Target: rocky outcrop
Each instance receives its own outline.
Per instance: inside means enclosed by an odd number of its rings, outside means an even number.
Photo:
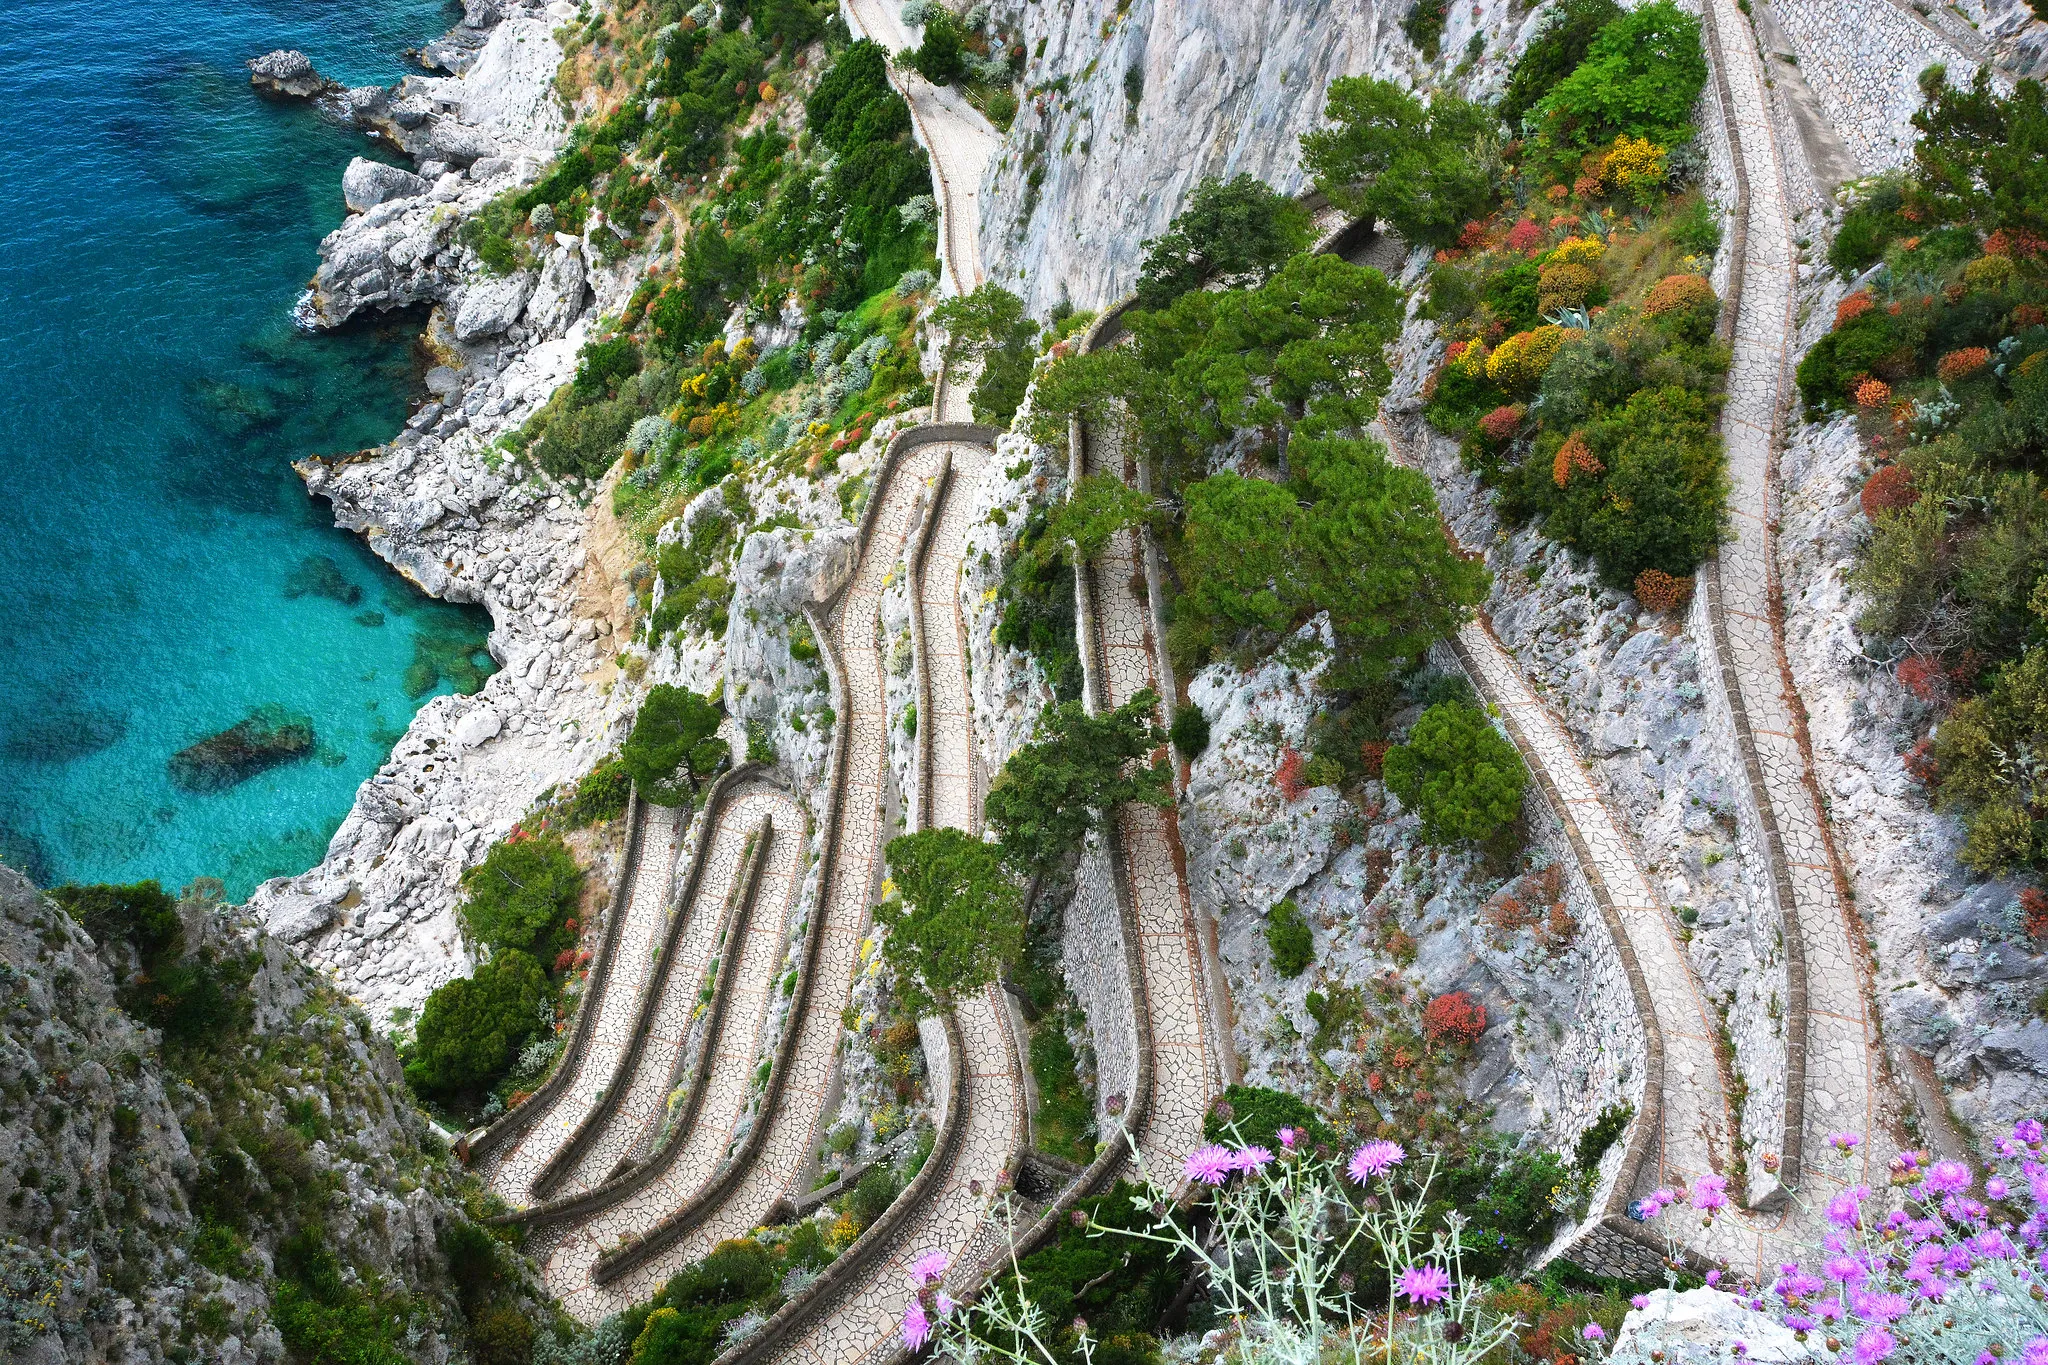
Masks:
[[[455,339],[466,344],[472,344],[505,332],[521,317],[531,290],[531,276],[524,271],[505,278],[476,280],[465,289],[453,322]]]
[[[1438,77],[1406,41],[1398,25],[1408,6],[1379,0],[1300,0],[1289,4],[1247,5],[1228,0],[1086,0],[1066,6],[999,0],[993,16],[1033,54],[1025,78],[1033,89],[982,182],[982,244],[989,278],[1019,292],[1040,316],[1066,297],[1079,308],[1100,308],[1127,294],[1135,282],[1146,239],[1162,232],[1199,178],[1249,173],[1291,193],[1307,184],[1299,163],[1298,136],[1319,123],[1330,80],[1363,73],[1434,85]],[[1540,14],[1507,0],[1450,5],[1442,51],[1459,54],[1477,34],[1485,51],[1465,77],[1475,91],[1496,88]]]
[[[1680,1293],[1667,1289],[1650,1292],[1644,1308],[1630,1310],[1605,1357],[1613,1365],[1715,1365],[1733,1358],[1767,1365],[1817,1365],[1835,1358],[1820,1348],[1819,1334],[1805,1343],[1776,1319],[1747,1307],[1735,1295],[1704,1287]]]
[[[250,60],[247,64],[251,72],[251,85],[260,92],[282,98],[313,98],[342,91],[341,85],[320,75],[307,55],[295,49],[279,49]]]
[[[212,1360],[238,1365],[281,1359],[284,1349],[272,1308],[290,1264],[281,1249],[298,1228],[317,1227],[346,1264],[349,1284],[371,1277],[411,1297],[419,1360],[445,1360],[462,1326],[438,1240],[460,1212],[464,1177],[413,1106],[388,1043],[291,954],[248,920],[201,899],[181,905],[181,968],[211,981],[222,1006],[201,1037],[184,1036],[175,1046],[130,1010],[154,1008],[136,949],[111,929],[99,942],[16,873],[0,867],[0,1091],[0,1280],[8,1288],[0,1335],[10,1359],[24,1362]]]
[[[536,339],[549,340],[562,336],[582,311],[588,296],[583,258],[577,240],[572,238],[565,243],[558,242],[542,267],[526,304],[525,324]]]
[[[344,202],[352,212],[364,212],[388,201],[416,197],[430,189],[429,182],[420,176],[388,164],[359,157],[352,160],[344,172],[342,182]]]

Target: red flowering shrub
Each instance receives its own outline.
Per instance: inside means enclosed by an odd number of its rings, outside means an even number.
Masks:
[[[1912,506],[1919,498],[1911,471],[1900,465],[1887,465],[1877,470],[1866,483],[1861,495],[1861,505],[1865,516],[1874,520],[1880,512],[1900,510]]]
[[[1999,255],[2014,258],[2030,257],[2048,252],[2048,240],[2028,230],[2001,228],[1991,234],[1984,244],[1984,252],[1988,255]]]
[[[1910,779],[1930,787],[1936,784],[1938,773],[1930,739],[1922,739],[1901,755],[1902,766]]]
[[[1362,768],[1369,779],[1379,780],[1383,775],[1384,760],[1390,744],[1383,740],[1369,740],[1362,743],[1360,756]]]
[[[1669,612],[1683,606],[1690,598],[1694,585],[1691,577],[1676,577],[1658,569],[1644,569],[1634,580],[1634,596],[1645,609],[1655,613]]]
[[[1480,249],[1486,246],[1489,233],[1487,223],[1473,219],[1465,225],[1457,242],[1457,247],[1462,250]]]
[[[1855,386],[1854,395],[1857,404],[1864,409],[1875,411],[1883,409],[1891,402],[1891,387],[1883,381],[1875,378],[1867,378]]]
[[[1285,799],[1290,802],[1297,801],[1308,788],[1302,776],[1306,763],[1304,756],[1292,746],[1287,746],[1283,750],[1281,759],[1275,774],[1275,779]]]
[[[2015,308],[2012,315],[2014,327],[2022,329],[2041,325],[2048,320],[2048,310],[2037,304],[2025,303]]]
[[[1426,1036],[1435,1042],[1450,1046],[1465,1046],[1477,1041],[1486,1029],[1486,1013],[1484,1007],[1464,991],[1454,991],[1433,999],[1423,1013],[1423,1028]]]
[[[1977,374],[1986,369],[1990,365],[1991,354],[1987,347],[1973,346],[1950,352],[1942,357],[1937,368],[1937,377],[1943,384],[1952,384]]]
[[[2027,887],[2020,892],[2019,901],[2023,916],[2023,927],[2028,936],[2038,940],[2048,936],[2048,894],[2036,887]]]
[[[1903,659],[1896,667],[1897,680],[1922,702],[1935,703],[1947,698],[1949,680],[1947,671],[1937,657],[1929,654],[1916,654]]]
[[[1488,441],[1497,446],[1511,440],[1519,428],[1526,414],[1526,408],[1518,403],[1498,407],[1480,418],[1478,425],[1481,432]]]
[[[1838,328],[1872,310],[1876,304],[1874,298],[1868,290],[1860,290],[1846,296],[1838,305],[1836,313],[1834,326]]]
[[[1506,249],[1525,254],[1532,253],[1546,242],[1547,234],[1545,229],[1532,218],[1522,218],[1510,229],[1504,243]]]

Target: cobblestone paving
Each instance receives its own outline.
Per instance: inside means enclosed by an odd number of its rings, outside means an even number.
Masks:
[[[766,782],[751,782],[727,800],[706,869],[690,905],[645,1047],[614,1115],[559,1190],[564,1194],[597,1186],[625,1158],[642,1159],[652,1147],[665,1117],[681,1109],[687,1061],[710,1024],[712,978],[726,950],[727,912],[747,841],[766,827],[770,832],[751,908],[730,903],[735,916],[745,914],[744,930],[733,945],[740,955],[728,994],[703,1099],[673,1167],[660,1184],[674,1206],[694,1192],[722,1157],[745,1098],[789,928],[789,913],[800,887],[805,818],[793,797]]]
[[[590,1043],[579,1060],[576,1075],[551,1108],[493,1162],[485,1175],[492,1188],[514,1207],[529,1203],[534,1178],[577,1129],[611,1080],[630,1041],[631,1030],[654,970],[653,948],[663,937],[684,830],[681,811],[644,804],[640,857],[627,874],[623,903],[611,912],[626,916],[614,949],[614,961],[603,997],[593,1002],[598,1012]]]
[[[1721,551],[1719,580],[1733,667],[1764,777],[1754,799],[1774,817],[1793,894],[1785,913],[1796,918],[1806,957],[1808,1023],[1803,1126],[1804,1169],[1797,1202],[1816,1207],[1832,1193],[1844,1168],[1827,1151],[1826,1136],[1841,1129],[1874,1135],[1882,1125],[1864,963],[1837,887],[1820,811],[1809,785],[1810,759],[1803,750],[1779,632],[1773,626],[1777,500],[1774,433],[1788,390],[1795,289],[1793,233],[1779,143],[1759,60],[1737,0],[1707,0],[1734,109],[1734,129],[1749,187],[1746,249],[1723,428],[1727,451],[1733,540]],[[1853,1175],[1874,1185],[1868,1157],[1878,1144],[1868,1142]],[[1777,1146],[1777,1134],[1752,1134],[1760,1152]]]
[[[929,1251],[944,1251],[954,1267],[951,1282],[964,1287],[1005,1244],[992,1204],[1016,1155],[1026,1146],[1026,1100],[1010,1012],[993,986],[955,1010],[965,1050],[965,1094],[946,1101],[962,1105],[963,1138],[940,1184],[890,1237],[887,1248],[857,1283],[833,1294],[827,1308],[780,1344],[778,1359],[842,1363],[894,1349],[910,1293],[909,1263]],[[951,472],[933,518],[923,562],[915,581],[922,642],[915,664],[926,681],[928,701],[918,713],[921,750],[909,827],[979,829],[982,797],[972,758],[972,721],[963,622],[958,604],[960,570],[968,523],[993,452],[970,444],[947,444]]]
[[[1118,816],[1137,924],[1145,1003],[1152,1025],[1155,1064],[1151,1106],[1138,1140],[1146,1165],[1170,1180],[1186,1153],[1200,1143],[1203,1114],[1225,1083],[1209,1014],[1199,931],[1188,888],[1176,811],[1131,805]],[[1144,688],[1162,689],[1155,670],[1151,614],[1134,586],[1144,573],[1137,535],[1128,530],[1117,532],[1094,565],[1099,676],[1105,706],[1121,706]],[[1087,444],[1088,473],[1108,472],[1136,485],[1136,470],[1126,458],[1115,426],[1104,422],[1090,429]]]

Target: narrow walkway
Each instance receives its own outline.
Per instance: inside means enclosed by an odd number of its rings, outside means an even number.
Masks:
[[[1119,814],[1124,878],[1138,924],[1145,1011],[1150,1015],[1155,1058],[1152,1101],[1138,1140],[1146,1165],[1166,1179],[1201,1140],[1204,1115],[1226,1083],[1225,1062],[1218,1054],[1201,931],[1189,891],[1175,810],[1128,804]],[[1116,533],[1083,579],[1093,604],[1096,704],[1114,710],[1148,687],[1165,696],[1172,684],[1159,676],[1152,613],[1133,585],[1146,581],[1138,534],[1128,528]],[[1138,473],[1115,424],[1099,423],[1084,430],[1082,461],[1085,473],[1109,473],[1136,486]]]
[[[1804,1082],[1788,1096],[1785,1131],[1779,1135],[1751,1134],[1761,1151],[1779,1146],[1785,1181],[1808,1206],[1826,1201],[1838,1166],[1824,1159],[1827,1134],[1844,1129],[1874,1135],[1883,1128],[1867,968],[1844,897],[1782,634],[1782,597],[1776,558],[1777,455],[1787,403],[1795,302],[1795,251],[1780,148],[1763,73],[1739,0],[1704,0],[1708,36],[1738,175],[1737,282],[1731,289],[1733,360],[1722,424],[1728,462],[1732,540],[1704,577],[1713,629],[1701,642],[1739,689],[1738,742],[1746,728],[1745,775],[1767,836],[1767,853],[1785,924],[1789,983],[1788,1022],[1804,1020],[1804,1053],[1788,1059],[1788,1073]],[[1871,1181],[1873,1142],[1864,1144],[1860,1180]]]

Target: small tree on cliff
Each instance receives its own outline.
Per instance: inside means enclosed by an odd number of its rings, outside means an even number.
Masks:
[[[890,928],[889,957],[900,973],[899,985],[913,1006],[921,1010],[948,1005],[995,980],[1004,966],[1016,961],[1023,943],[1024,915],[1019,887],[1004,867],[1001,849],[956,828],[937,828],[895,838],[886,847],[886,859],[901,897],[876,906],[876,917]]]
[[[718,708],[703,696],[674,686],[658,685],[650,689],[620,756],[643,798],[658,805],[676,806],[689,802],[697,786],[709,780],[729,757],[729,746],[715,735],[721,718]]]

